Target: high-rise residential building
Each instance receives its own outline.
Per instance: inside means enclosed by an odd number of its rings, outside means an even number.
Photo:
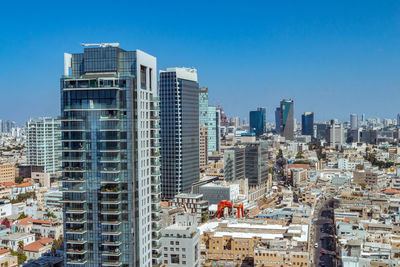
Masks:
[[[304,114],[302,114],[302,135],[308,135],[313,136],[314,128],[314,113],[312,112],[304,112]]]
[[[207,127],[208,117],[208,88],[206,87],[203,87],[199,88],[199,118],[200,124]]]
[[[275,130],[276,134],[280,134],[280,120],[281,112],[280,107],[277,107],[275,111]]]
[[[200,145],[200,169],[204,170],[205,169],[207,168],[208,162],[208,144],[207,146],[208,140],[208,136],[207,127],[204,126],[200,124],[200,137],[199,141]]]
[[[61,80],[61,92],[63,184],[63,201],[65,266],[148,266],[161,264],[159,210],[160,195],[159,146],[159,110],[157,94],[157,71],[156,58],[139,50],[127,51],[122,49],[114,42],[104,44],[84,44],[83,53],[64,54],[64,75]]]
[[[350,128],[351,130],[355,130],[358,129],[359,125],[358,127],[358,118],[357,114],[350,114]]]
[[[26,141],[27,153],[27,161],[28,165],[43,166],[46,173],[54,174],[60,170],[61,164],[60,158],[62,153],[60,152],[61,144],[60,136],[61,136],[60,128],[61,122],[52,118],[38,118],[36,119],[30,119],[26,125],[27,137]]]
[[[248,180],[248,185],[259,185],[266,182],[268,178],[268,157],[267,142],[260,142],[258,143],[251,143],[246,145],[245,152],[245,175]]]
[[[265,126],[264,117],[265,115],[264,110],[259,110],[255,111],[250,111],[249,119],[250,123],[249,128],[250,126],[250,131],[251,133],[255,133],[258,136],[262,135],[265,131]]]
[[[216,110],[215,117],[216,115],[216,151],[219,152],[220,152],[220,145],[222,133],[221,132],[221,111],[218,107]]]
[[[344,143],[344,132],[343,125],[339,123],[334,120],[331,120],[326,130],[326,140],[329,146],[334,147],[339,147],[343,145]]]
[[[239,146],[237,147],[229,148],[224,150],[224,180],[229,181],[234,181],[238,180],[245,179],[245,147],[243,146]]]
[[[165,71],[161,71],[159,82],[160,101],[161,143],[162,169],[161,167],[162,194],[163,198],[170,199],[180,193],[185,193],[190,192],[193,183],[199,180],[199,119],[199,89],[196,69],[182,68],[169,68]]]
[[[265,132],[267,128],[266,119],[267,114],[266,111],[266,107],[259,107],[258,106],[257,111],[262,111],[263,113],[264,124],[263,129],[264,127],[264,132]]]
[[[280,103],[280,132],[281,136],[285,137],[286,140],[293,140],[294,138],[294,104],[293,100],[287,99],[283,99]]]
[[[361,121],[364,122],[366,121],[366,115],[363,113],[361,117]]]
[[[397,115],[397,126],[400,126],[400,113],[398,114]]]

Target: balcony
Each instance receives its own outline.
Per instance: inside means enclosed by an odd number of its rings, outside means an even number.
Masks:
[[[101,224],[104,225],[120,225],[121,223],[121,221],[118,221],[114,220],[116,221],[102,221]]]
[[[87,231],[83,228],[79,228],[81,229],[66,229],[66,233],[69,234],[85,234]]]
[[[104,205],[117,205],[121,203],[121,200],[117,199],[113,200],[111,199],[103,199],[102,201],[101,199],[101,204]]]
[[[67,197],[65,197],[61,200],[59,201],[62,203],[85,203],[86,201],[86,199],[74,199]]]
[[[79,131],[77,132],[81,131],[85,131],[86,129],[85,125],[81,125],[79,126],[62,126],[61,128],[61,132],[66,132]]]
[[[114,105],[98,104],[83,104],[81,105],[68,105],[64,106],[64,111],[73,111],[90,110],[117,110],[121,109],[115,104]]]
[[[63,147],[60,149],[64,152],[75,152],[79,153],[80,152],[85,152],[86,148],[84,147]]]
[[[102,168],[101,170],[100,168],[100,173],[120,173],[120,169],[118,168]]]
[[[68,208],[64,210],[66,211],[65,212],[69,214],[83,214],[87,212],[82,208],[81,209],[75,208]]]
[[[75,157],[62,157],[62,160],[60,161],[65,162],[84,162],[86,159],[86,157],[82,155],[83,156]]]
[[[117,194],[121,193],[121,190],[117,187],[102,187],[100,191],[102,192],[100,193],[107,194]]]
[[[119,241],[108,241],[106,240],[102,242],[102,245],[105,246],[117,246],[121,245],[121,242]]]
[[[160,155],[160,153],[158,152],[152,152],[151,155],[151,157],[159,157]]]
[[[103,121],[118,121],[122,119],[124,119],[127,117],[122,115],[121,115],[118,115],[114,116],[100,116],[100,120]]]
[[[113,162],[117,163],[121,161],[119,160],[121,160],[119,156],[114,156],[116,157],[100,157],[100,162],[103,163],[115,163]]]
[[[102,255],[107,256],[120,256],[121,254],[120,250],[118,249],[114,249],[116,250],[106,250],[102,251]]]
[[[109,231],[108,232],[104,232],[100,233],[103,235],[112,236],[117,236],[121,235],[121,232],[119,231]]]
[[[83,178],[82,177],[76,178],[68,177],[65,177],[61,178],[62,183],[63,182],[72,183],[80,183],[84,182]]]
[[[59,120],[63,122],[66,121],[66,122],[71,121],[81,121],[81,122],[85,120],[83,118],[73,117],[69,117],[61,116],[63,117],[59,117]]]
[[[69,254],[75,254],[82,255],[86,253],[87,251],[83,249],[82,250],[76,249],[67,249],[66,253]]]
[[[68,239],[67,238],[66,243],[71,244],[79,244],[81,245],[87,243],[87,240],[85,239]]]
[[[159,111],[160,109],[160,107],[158,106],[151,106],[150,109],[152,111]]]
[[[122,266],[122,263],[118,261],[104,261],[102,264],[102,266]]]
[[[161,184],[161,181],[159,177],[153,177],[151,180],[151,184],[153,185],[157,185]]]
[[[82,186],[74,186],[70,187],[60,187],[60,191],[67,192],[82,193],[86,192],[86,189]]]
[[[84,265],[88,262],[87,261],[86,259],[71,259],[67,258],[66,262],[67,264],[80,265]]]
[[[101,178],[101,181],[99,181],[103,184],[117,184],[121,182],[121,180],[118,176],[117,178]]]
[[[87,170],[83,167],[64,167],[63,169],[62,167],[62,172],[86,172]]]
[[[82,218],[77,219],[71,218],[67,218],[66,221],[66,223],[73,224],[84,224],[88,221],[86,219]]]

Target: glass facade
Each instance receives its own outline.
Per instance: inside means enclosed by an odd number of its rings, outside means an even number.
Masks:
[[[162,197],[168,199],[172,198],[177,194],[184,192],[190,192],[192,184],[199,180],[199,172],[200,168],[199,157],[199,92],[199,88],[197,80],[190,80],[185,77],[181,78],[175,70],[167,71],[160,73],[159,85],[160,95],[161,146],[161,153],[162,167],[161,171],[162,191]]]
[[[314,113],[312,112],[304,112],[306,113],[302,114],[302,135],[308,135],[313,136],[314,130]]]
[[[216,107],[208,105],[208,88],[203,87],[198,90],[200,90],[199,97],[199,116],[200,124],[207,127],[208,135],[208,152],[211,153],[219,150],[219,143],[217,140],[218,137],[217,132],[217,120]]]
[[[61,80],[61,112],[62,150],[64,235],[66,266],[150,266],[158,263],[157,238],[153,240],[147,236],[157,236],[159,229],[157,222],[160,191],[159,185],[158,122],[158,108],[156,95],[148,84],[143,91],[135,87],[138,79],[135,53],[125,51],[117,47],[84,48],[84,54],[73,54],[72,59],[72,76],[64,76]],[[156,68],[155,57],[153,61],[149,68]],[[145,218],[146,224],[142,225]]]
[[[264,130],[265,124],[265,118],[264,120],[265,112],[262,110],[258,110],[256,111],[250,111],[250,131],[258,136],[262,135],[264,133],[265,129]]]
[[[280,132],[281,136],[285,137],[285,139],[289,140],[293,140],[294,138],[294,104],[292,100],[288,99],[285,99],[281,101],[280,106]]]

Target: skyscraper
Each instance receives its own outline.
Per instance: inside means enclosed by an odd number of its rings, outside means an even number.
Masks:
[[[61,80],[62,147],[63,173],[63,198],[65,266],[150,266],[154,264],[161,264],[159,242],[158,205],[160,200],[159,143],[158,133],[159,129],[156,65],[156,58],[139,50],[127,51],[120,48],[118,43],[84,45],[84,53],[64,54],[64,75]]]
[[[262,135],[264,133],[265,129],[264,130],[265,124],[265,119],[264,121],[265,111],[263,110],[259,110],[255,111],[250,111],[250,132],[254,133],[258,136]]]
[[[26,123],[27,137],[26,145],[27,149],[27,163],[30,165],[39,166],[43,166],[46,173],[54,174],[59,171],[61,167],[61,163],[60,159],[61,155],[60,151],[61,145],[60,137],[61,135],[60,128],[61,122],[52,118],[38,118],[36,119],[31,119]]]
[[[161,151],[162,167],[161,171],[162,189],[162,197],[169,199],[182,192],[190,192],[193,183],[199,180],[199,89],[196,70],[187,68],[169,68],[165,71],[161,71],[159,83],[160,101],[161,113],[160,111],[161,123]]]
[[[285,137],[286,140],[293,140],[294,138],[294,104],[293,100],[287,99],[285,99],[281,101],[280,106],[280,132],[281,136]]]
[[[350,128],[351,130],[355,130],[358,129],[358,118],[357,114],[350,114]]]
[[[339,123],[335,120],[331,120],[326,130],[326,140],[328,144],[328,146],[335,147],[339,147],[343,145],[344,143],[344,132],[343,125]]]
[[[208,147],[207,142],[208,144],[208,139],[207,135],[208,135],[207,131],[207,127],[206,127],[201,124],[200,125],[200,137],[199,141],[200,147],[200,169],[204,170],[205,169],[207,168],[208,162]]]
[[[266,182],[268,177],[268,157],[267,142],[261,142],[259,143],[255,143],[247,144],[245,150],[245,175],[248,180],[248,185],[259,185]]]
[[[400,126],[400,114],[398,114],[397,117],[397,126]]]
[[[217,122],[216,113],[216,106],[208,106],[208,88],[204,87],[199,89],[199,116],[200,124],[207,127],[208,137],[208,153],[213,153],[211,152],[219,151],[219,148],[217,148],[217,129],[216,120]]]
[[[276,134],[280,134],[280,118],[281,114],[280,107],[277,107],[275,111],[275,130]]]
[[[266,121],[266,115],[267,117],[266,111],[266,107],[259,107],[258,106],[257,111],[262,111],[263,113],[263,121],[264,119],[263,123],[264,127],[263,125],[264,132],[265,132],[267,128]]]
[[[308,135],[313,136],[314,128],[314,113],[312,112],[304,112],[304,114],[302,114],[302,135]]]

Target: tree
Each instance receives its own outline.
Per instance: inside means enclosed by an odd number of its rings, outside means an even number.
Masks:
[[[22,265],[27,259],[27,256],[24,254],[26,253],[20,252],[11,251],[11,255],[16,256],[17,256],[18,260],[18,265]]]
[[[24,178],[20,176],[16,176],[18,177],[15,177],[15,183],[18,183],[19,184],[23,182],[24,180]]]
[[[299,151],[296,156],[295,158],[298,159],[303,159],[304,157],[302,152],[300,151]]]
[[[205,213],[203,213],[202,216],[202,222],[204,223],[208,221],[208,215]]]
[[[20,220],[28,217],[25,213],[21,213],[17,219]]]
[[[53,241],[53,244],[51,250],[54,254],[58,248],[60,248],[63,243],[63,238],[61,235],[60,238]]]
[[[24,242],[22,241],[18,241],[18,252],[23,252],[24,246]]]

